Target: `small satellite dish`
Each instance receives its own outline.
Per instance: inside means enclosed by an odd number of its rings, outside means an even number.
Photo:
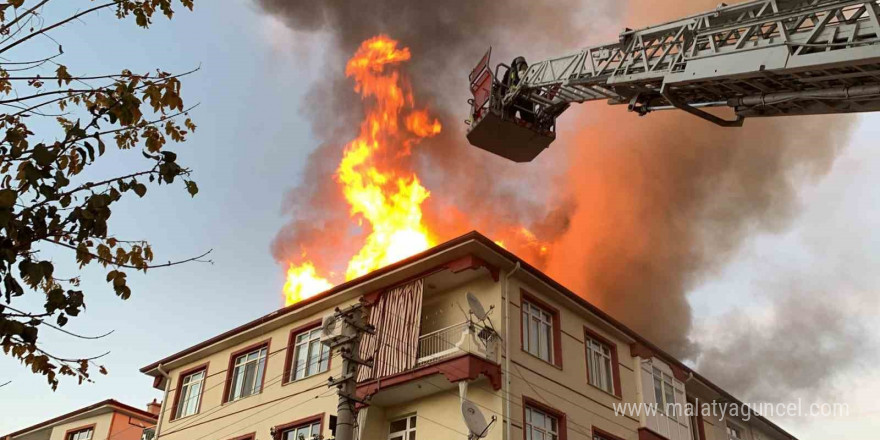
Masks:
[[[485,309],[481,303],[471,291],[466,294],[467,301],[469,305],[470,311],[479,321],[483,321],[487,318],[487,313]]]
[[[477,407],[475,404],[467,400],[463,400],[461,404],[462,415],[465,423],[470,433],[469,439],[479,439],[485,437],[490,425],[486,420],[482,412]]]

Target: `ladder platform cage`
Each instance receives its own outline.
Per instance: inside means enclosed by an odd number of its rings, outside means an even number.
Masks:
[[[491,47],[469,75],[471,93],[473,97],[469,102],[471,106],[471,116],[467,133],[467,139],[471,145],[516,162],[530,162],[556,139],[555,121],[542,124],[526,121],[520,115],[528,109],[517,109],[516,105],[503,106],[503,100],[506,89],[489,67]]]

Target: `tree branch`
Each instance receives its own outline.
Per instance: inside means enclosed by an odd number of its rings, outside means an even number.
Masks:
[[[200,260],[214,251],[210,249],[199,256],[189,258],[184,260],[174,261],[170,261],[166,263],[157,265],[146,265],[143,267],[139,267],[127,264],[119,264],[111,260],[105,259],[97,255],[90,252],[88,254],[93,258],[113,266],[138,270],[143,270],[168,267],[191,262],[197,262],[213,264],[213,260]],[[58,245],[76,251],[77,247],[68,244],[63,242],[47,241],[50,243]]]
[[[4,53],[9,50],[38,35],[42,34],[76,19],[80,17],[99,10],[112,6],[117,5],[119,1],[114,1],[109,3],[108,3],[91,8],[49,26],[33,32],[27,36],[20,39],[0,49],[0,53]]]
[[[74,333],[61,328],[45,321],[41,319],[37,319],[41,322],[37,325],[44,325],[61,332],[81,339],[92,340],[101,339],[115,332],[115,330],[112,330],[104,334],[97,336],[86,336]],[[16,309],[12,307],[7,305],[8,306],[2,306],[24,316],[30,316],[34,317],[37,316]]]
[[[22,19],[27,16],[28,16],[45,4],[49,2],[49,0],[44,0],[34,6],[21,15],[20,15],[10,22],[0,27],[0,34],[4,33],[14,25]]]

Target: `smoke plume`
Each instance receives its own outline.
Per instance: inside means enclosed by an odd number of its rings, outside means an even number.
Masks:
[[[327,34],[333,42],[327,68],[337,79],[327,79],[313,87],[306,108],[313,119],[316,134],[325,142],[308,158],[307,174],[285,201],[290,220],[273,241],[272,252],[281,263],[297,258],[305,249],[318,267],[337,269],[355,252],[361,231],[352,228],[346,206],[332,177],[344,145],[357,130],[360,111],[351,83],[341,75],[345,60],[362,40],[385,32],[412,50],[413,58],[407,68],[417,95],[445,125],[442,134],[416,147],[408,160],[433,194],[426,204],[426,223],[444,240],[474,228],[497,240],[675,355],[694,358],[698,349],[689,339],[693,319],[686,297],[691,288],[720,269],[747,236],[757,231],[783,231],[798,211],[793,189],[801,180],[822,177],[844,144],[852,119],[832,117],[747,121],[745,129],[720,129],[686,114],[654,114],[640,119],[621,108],[595,103],[571,110],[561,118],[559,140],[533,163],[518,166],[467,145],[464,133],[468,94],[465,77],[490,43],[495,46],[494,62],[505,62],[522,53],[529,61],[565,52],[584,45],[612,41],[623,27],[638,27],[714,8],[716,0],[677,2],[607,2],[603,5],[569,0],[554,2],[552,7],[531,0],[414,2],[407,0],[365,1],[314,1],[256,0],[259,5],[295,31]],[[715,351],[704,354],[720,361],[730,354]],[[524,224],[533,236],[518,229]]]

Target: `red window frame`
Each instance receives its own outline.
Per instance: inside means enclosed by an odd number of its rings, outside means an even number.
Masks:
[[[251,433],[235,437],[228,440],[254,440],[256,435],[256,431]]]
[[[613,392],[612,394],[618,398],[622,398],[620,373],[619,368],[619,359],[617,346],[618,345],[589,328],[584,325],[584,332],[585,338],[593,339],[609,348],[611,354],[612,372]],[[589,358],[587,348],[586,339],[584,342],[584,351],[587,370],[586,373],[587,383],[599,389],[599,387],[591,383],[589,379]]]
[[[591,432],[593,439],[598,435],[600,438],[608,440],[624,440],[623,438],[612,434],[599,428],[593,426],[591,427],[592,433]]]
[[[322,319],[316,320],[291,329],[288,340],[287,351],[285,358],[284,369],[284,374],[282,382],[282,386],[293,382],[291,372],[293,365],[295,350],[295,342],[298,335],[305,332],[313,330],[322,324]],[[328,372],[332,365],[332,360],[333,356],[331,355],[328,360]]]
[[[310,425],[316,422],[319,422],[319,430],[323,436],[324,426],[324,419],[325,413],[320,413],[287,423],[275,426],[274,429],[275,434],[272,440],[280,440],[284,431],[301,427],[305,425]]]
[[[523,440],[527,440],[526,417],[526,411],[527,407],[530,407],[550,415],[557,418],[558,426],[558,440],[567,440],[567,418],[565,413],[526,396],[522,396],[522,426]]]
[[[200,392],[199,402],[196,411],[193,415],[200,413],[201,404],[202,404],[208,376],[209,361],[205,363],[183,371],[178,374],[177,385],[175,391],[171,414],[169,420],[173,421],[179,419],[176,417],[180,396],[181,388],[184,378],[195,373],[197,373],[203,370],[205,377],[203,380]]]
[[[269,357],[271,356],[271,352],[270,348],[271,338],[242,348],[230,354],[228,364],[222,402],[224,404],[229,402],[229,397],[228,395],[231,387],[232,377],[235,361],[236,358],[242,355],[265,347],[267,352],[266,357],[264,371],[261,381],[260,388],[260,392],[255,394],[261,394],[263,391],[266,376],[268,368]]]
[[[525,350],[524,345],[524,338],[525,324],[522,320],[522,302],[528,302],[546,311],[551,315],[553,344],[553,360],[550,364],[562,369],[563,365],[562,358],[560,313],[558,309],[552,306],[523,289],[521,289],[520,308],[520,330],[521,350],[533,357],[537,357]],[[546,360],[542,359],[541,360],[546,362]]]
[[[70,440],[73,435],[77,434],[82,431],[87,430],[92,430],[92,440],[98,440],[95,437],[95,433],[96,423],[91,423],[93,424],[85,425],[81,426],[67,430],[64,435],[63,440]]]

